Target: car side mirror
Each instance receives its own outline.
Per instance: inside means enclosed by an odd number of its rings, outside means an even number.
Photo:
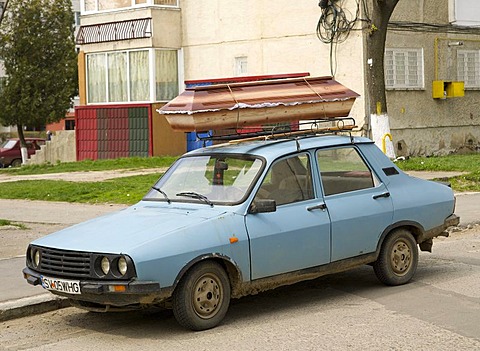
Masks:
[[[264,213],[275,212],[276,210],[276,201],[272,199],[256,199],[258,200],[254,200],[250,206],[249,211],[249,213],[253,214],[260,213]]]

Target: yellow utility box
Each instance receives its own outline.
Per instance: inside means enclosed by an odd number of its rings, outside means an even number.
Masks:
[[[443,99],[455,97],[464,97],[464,81],[449,81],[437,80],[432,82],[432,97],[436,99]]]
[[[447,93],[447,97],[463,97],[465,94],[464,86],[464,82],[462,81],[458,81],[454,82],[449,82],[451,83],[447,85],[446,89]]]

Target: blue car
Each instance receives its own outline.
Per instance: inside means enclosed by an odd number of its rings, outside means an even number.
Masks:
[[[407,284],[416,272],[419,250],[431,251],[433,238],[446,234],[446,228],[459,224],[459,218],[454,214],[455,200],[452,190],[445,184],[418,179],[405,174],[393,163],[368,138],[336,135],[322,135],[234,142],[195,150],[178,159],[150,190],[140,202],[122,211],[85,222],[33,241],[28,248],[24,276],[28,283],[41,286],[55,294],[69,298],[74,306],[95,311],[121,310],[157,306],[172,308],[177,321],[184,327],[194,330],[209,329],[219,324],[226,314],[231,299],[367,264],[371,264],[378,279],[387,285]]]

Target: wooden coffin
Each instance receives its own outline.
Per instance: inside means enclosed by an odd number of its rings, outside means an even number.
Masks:
[[[164,116],[175,131],[201,131],[230,128],[241,128],[247,126],[286,122],[342,117],[347,117],[358,94],[345,87],[330,77],[306,77],[302,78],[226,84],[188,88],[181,94],[157,111]]]

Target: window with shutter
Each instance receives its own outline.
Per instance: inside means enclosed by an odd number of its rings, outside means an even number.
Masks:
[[[465,85],[465,88],[480,88],[480,50],[457,50],[457,79],[460,81],[464,81]]]
[[[424,89],[423,56],[423,49],[388,48],[390,49],[386,49],[384,63],[385,67],[385,83],[387,89]]]

